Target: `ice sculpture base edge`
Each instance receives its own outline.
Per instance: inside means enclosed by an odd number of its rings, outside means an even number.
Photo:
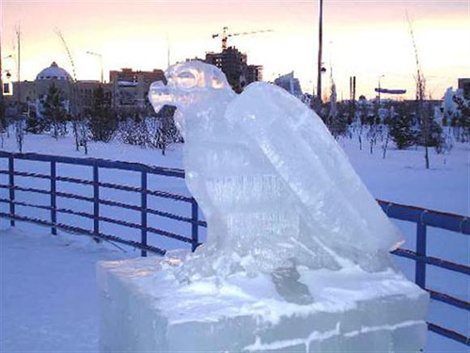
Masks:
[[[162,260],[156,256],[131,260],[100,262],[97,267],[100,307],[100,352],[130,352],[141,351],[164,352],[359,352],[418,352],[424,348],[427,331],[426,319],[429,297],[427,293],[406,279],[400,280],[401,275],[390,271],[379,274],[352,274],[329,271],[305,272],[303,278],[317,283],[308,283],[316,302],[306,306],[286,303],[269,294],[271,289],[265,288],[259,299],[252,295],[261,288],[249,290],[251,279],[237,279],[219,288],[208,284],[207,279],[202,283],[180,284],[172,278],[171,272],[162,268]],[[256,280],[251,287],[263,286],[263,280]]]

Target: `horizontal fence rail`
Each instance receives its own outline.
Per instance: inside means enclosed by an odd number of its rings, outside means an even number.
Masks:
[[[433,266],[465,275],[470,277],[470,267],[466,264],[461,264],[434,257],[427,256],[427,227],[442,229],[466,235],[470,235],[470,223],[468,217],[411,206],[403,205],[381,200],[377,201],[389,218],[410,222],[417,224],[416,239],[416,251],[399,248],[392,252],[394,255],[406,258],[415,261],[415,283],[425,290],[429,292],[432,299],[463,310],[470,311],[470,302],[431,289],[426,286],[426,271],[427,265]],[[470,337],[430,322],[428,322],[428,329],[437,334],[448,338],[468,346],[470,346]]]
[[[158,190],[148,189],[148,175],[156,175],[184,179],[184,170],[149,166],[142,164],[91,158],[79,158],[45,155],[30,153],[22,154],[0,151],[0,158],[7,159],[8,170],[0,170],[0,175],[8,176],[8,184],[0,184],[0,189],[8,190],[8,198],[0,198],[0,203],[8,204],[8,212],[0,212],[0,217],[9,220],[12,227],[16,221],[29,222],[51,228],[51,234],[57,235],[57,230],[93,237],[97,241],[103,240],[126,245],[140,249],[142,256],[147,256],[147,252],[163,256],[167,250],[149,244],[149,236],[154,235],[176,240],[190,245],[193,252],[199,244],[199,227],[207,227],[206,222],[200,219],[198,205],[194,198]],[[415,282],[422,288],[428,291],[432,299],[463,310],[470,310],[470,303],[466,301],[426,287],[426,266],[434,266],[465,275],[470,275],[470,267],[466,264],[460,264],[426,255],[427,226],[470,235],[470,222],[468,217],[378,200],[379,205],[390,218],[417,224],[416,250],[398,249],[391,253],[415,261]],[[100,169],[114,169],[140,173],[140,187],[100,181]],[[161,210],[149,208],[149,195],[178,202],[182,202],[190,205],[190,217]],[[189,224],[191,228],[191,236],[186,236],[149,225],[148,215],[154,215]],[[140,222],[136,223],[101,215],[100,205],[140,212]],[[140,194],[140,205],[134,205],[119,201],[105,199],[99,194],[106,188]],[[56,167],[61,164],[85,166],[91,168],[92,180],[58,175]],[[102,222],[113,224],[140,231],[140,239],[130,240],[116,235],[103,233],[100,226]],[[430,322],[427,329],[435,333],[466,345],[470,347],[470,338],[462,334]],[[19,160],[49,163],[50,169],[49,174],[18,171],[14,162]],[[57,216],[61,214],[80,216],[93,221],[93,228],[87,229],[76,225],[57,222]],[[88,186],[92,188],[92,197],[57,190],[57,182]],[[43,205],[17,200],[15,192],[23,192],[49,196],[49,205]],[[90,207],[83,212],[57,206],[57,198],[72,199],[89,203]],[[17,177],[38,179],[49,181],[49,190],[32,187],[19,186],[16,182]],[[16,214],[17,206],[48,211],[50,216],[48,220]]]
[[[7,198],[0,198],[0,203],[9,204],[9,212],[0,212],[0,217],[9,219],[12,226],[18,221],[29,222],[50,227],[52,234],[57,234],[57,229],[72,233],[91,236],[97,240],[104,240],[131,246],[141,250],[144,257],[149,252],[164,256],[166,250],[148,244],[149,234],[161,236],[189,244],[193,250],[199,245],[199,227],[205,227],[207,223],[199,219],[199,211],[197,202],[191,197],[148,188],[148,175],[154,175],[184,179],[184,170],[178,169],[156,167],[133,163],[91,158],[79,158],[45,155],[31,153],[19,154],[0,151],[0,158],[8,159],[8,170],[0,170],[0,175],[8,175],[8,184],[0,184],[0,189],[9,190]],[[140,173],[140,183],[139,187],[100,181],[100,169],[112,169]],[[148,226],[148,215],[153,215],[181,222],[191,224],[191,235],[187,236],[154,227]],[[188,204],[191,217],[185,217],[177,214],[148,207],[148,196],[152,196]],[[114,218],[103,216],[100,211],[101,205],[141,212],[140,222],[136,223]],[[128,240],[113,234],[107,234],[101,231],[100,226],[104,222],[141,231],[141,236],[139,240]],[[119,201],[105,199],[99,195],[105,189],[110,189],[140,194],[140,205],[134,205]],[[57,175],[57,168],[59,164],[84,166],[89,167],[92,173],[92,180]],[[49,163],[50,167],[50,174],[18,171],[14,162],[19,160]],[[79,216],[93,221],[93,229],[87,229],[71,224],[59,223],[56,217],[61,214]],[[92,188],[92,196],[86,196],[57,190],[57,182],[88,186]],[[31,202],[17,201],[16,192],[23,192],[50,196],[50,201],[48,205],[42,205]],[[40,188],[19,186],[16,182],[17,177],[38,179],[51,181],[49,190]],[[17,206],[26,207],[43,210],[50,212],[50,219],[42,219],[16,214]],[[57,207],[57,198],[62,198],[88,202],[90,206],[81,211],[61,207]]]

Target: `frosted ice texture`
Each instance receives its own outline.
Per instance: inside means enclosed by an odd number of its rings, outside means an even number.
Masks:
[[[166,73],[168,84],[154,83],[148,96],[157,111],[166,103],[177,107],[176,122],[185,139],[184,158],[187,185],[201,207],[208,224],[208,242],[186,260],[192,263],[186,267],[189,272],[198,272],[202,275],[228,275],[237,271],[274,273],[280,269],[282,277],[287,269],[302,265],[312,269],[322,268],[339,269],[358,264],[371,272],[389,267],[388,251],[400,243],[398,230],[388,219],[353,169],[343,151],[316,114],[297,99],[278,87],[267,83],[252,83],[241,95],[236,95],[231,89],[223,73],[216,67],[196,61],[171,66]]]
[[[427,330],[426,317],[429,294],[393,270],[368,273],[356,267],[339,270],[317,270],[299,269],[300,278],[315,299],[313,303],[300,305],[289,303],[277,293],[270,276],[262,273],[250,278],[240,271],[218,282],[210,278],[202,278],[196,281],[180,283],[169,269],[177,265],[172,257],[161,259],[150,257],[123,261],[101,262],[97,267],[101,315],[100,332],[100,352],[107,352],[328,352],[366,353],[389,352],[419,352],[424,346]]]
[[[318,117],[300,102],[281,89],[267,84],[252,84],[239,97],[232,92],[222,72],[215,67],[199,62],[189,62],[170,67],[167,72],[168,86],[158,82],[152,85],[149,95],[156,110],[166,104],[177,105],[177,125],[185,137],[184,156],[187,185],[201,207],[208,223],[208,241],[194,252],[175,251],[162,258],[143,258],[118,262],[101,263],[98,267],[101,312],[100,347],[102,352],[128,351],[193,352],[418,352],[425,343],[428,294],[391,267],[387,253],[398,241],[397,233],[353,170],[344,154]]]

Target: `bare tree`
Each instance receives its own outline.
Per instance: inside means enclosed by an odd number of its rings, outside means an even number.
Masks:
[[[78,124],[78,133],[79,143],[82,147],[83,145],[85,155],[88,155],[88,150],[89,130],[89,124],[87,120],[88,119],[81,117],[78,121],[77,126]]]
[[[393,106],[387,111],[387,115],[381,127],[381,137],[382,143],[383,159],[385,159],[388,148],[390,137],[390,125],[389,127],[390,121],[394,118],[395,114]]]
[[[369,140],[370,149],[370,153],[373,154],[374,150],[374,147],[377,143],[378,138],[380,134],[380,127],[379,108],[378,104],[375,104],[374,109],[374,113],[372,116],[368,116],[367,119],[368,125],[369,123],[369,128],[367,133],[367,137]]]
[[[74,115],[73,117],[72,115],[72,125],[76,151],[79,151],[80,143],[80,139],[78,125],[79,119],[78,115]]]
[[[21,153],[23,152],[24,136],[24,132],[25,124],[23,116],[21,112],[20,112],[15,122],[15,135],[18,148],[19,152]]]
[[[426,86],[426,80],[423,74],[419,58],[418,51],[414,34],[413,25],[407,13],[407,18],[414,51],[416,67],[416,74],[415,78],[416,88],[416,116],[418,121],[421,126],[423,134],[424,143],[425,151],[425,161],[426,169],[430,169],[429,152],[428,148],[429,142],[430,120],[430,115],[426,113],[424,109]]]

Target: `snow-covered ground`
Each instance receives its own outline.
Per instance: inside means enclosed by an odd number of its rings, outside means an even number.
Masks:
[[[3,219],[0,234],[1,295],[0,352],[36,352],[40,351],[67,352],[89,352],[97,350],[98,330],[98,314],[95,275],[95,265],[98,260],[120,259],[138,256],[139,252],[125,247],[125,252],[108,244],[97,244],[87,238],[63,234],[58,237],[52,237],[47,229],[28,224],[20,224],[12,230]],[[424,154],[422,150],[399,151],[390,148],[384,160],[378,147],[371,156],[367,144],[361,152],[356,141],[345,139],[340,141],[355,168],[375,197],[391,201],[466,215],[470,215],[469,192],[470,150],[468,145],[456,145],[449,155],[438,155],[431,151],[431,170],[424,169]],[[173,146],[165,157],[158,151],[114,143],[90,143],[90,157],[130,161],[153,165],[182,168],[181,146]],[[429,254],[469,265],[470,261],[470,238],[459,234],[431,229],[427,232]],[[468,277],[428,267],[429,286],[465,300],[470,300],[470,282]],[[25,140],[25,152],[32,152],[82,157],[83,153],[77,153],[70,137],[55,141],[48,136],[28,136]],[[445,304],[431,303],[430,319],[467,335],[470,330],[470,315],[466,311],[454,309]],[[467,347],[430,333],[427,352],[470,352]],[[183,194],[188,193],[182,180],[161,177],[150,180],[150,187]],[[139,178],[126,172],[105,171],[100,176],[103,180],[138,186]],[[152,198],[149,206],[189,215],[189,205]],[[149,220],[155,226],[188,235],[189,225],[176,223],[156,217]],[[91,170],[81,167],[60,165],[59,175],[71,175],[91,179]],[[101,195],[106,198],[138,204],[138,196],[123,192],[108,190]],[[104,213],[138,223],[139,216],[136,212],[102,208]],[[413,249],[415,245],[415,226],[398,221],[407,241],[405,246]],[[21,161],[16,163],[20,170],[47,172],[47,166],[38,163]],[[412,263],[404,259],[397,259],[397,263],[410,278],[415,277]],[[87,196],[92,190],[58,182],[59,191],[69,189]],[[33,203],[47,202],[47,198],[18,193],[19,199]],[[84,203],[67,201],[68,208],[90,211]],[[16,151],[14,137],[5,140],[4,150]],[[155,239],[153,244],[165,247],[177,247],[176,243]],[[116,232],[122,236],[123,229],[110,225],[102,225],[107,232]],[[90,221],[68,217],[68,222],[73,220],[90,228]],[[34,181],[34,187],[48,189],[47,182]],[[17,178],[20,185],[32,185],[31,179]],[[138,232],[126,231],[125,237],[138,237]],[[18,212],[25,214],[32,211],[18,207]],[[6,162],[0,159],[0,168],[5,170]],[[6,176],[0,176],[0,183],[6,183]],[[7,191],[1,190],[0,197],[5,197]],[[48,216],[38,210],[36,216]],[[2,203],[0,209],[5,211],[7,206]]]
[[[0,236],[1,264],[1,352],[45,352],[96,351],[98,346],[98,306],[96,296],[95,266],[98,260],[117,259],[125,257],[120,251],[97,245],[91,238],[53,237],[40,228],[35,231],[24,229],[3,229]]]

